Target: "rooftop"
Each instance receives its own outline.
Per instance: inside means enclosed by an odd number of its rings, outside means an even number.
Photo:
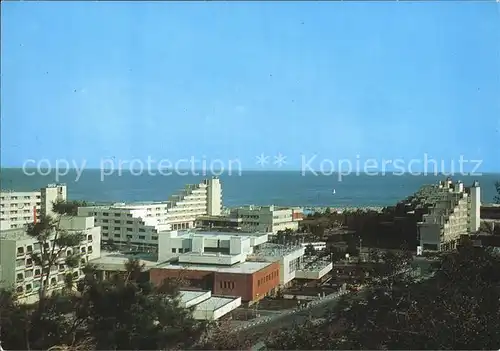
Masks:
[[[208,265],[182,264],[175,264],[163,263],[154,268],[164,269],[181,270],[187,270],[210,271],[223,273],[246,274],[252,274],[259,271],[268,266],[272,264],[268,262],[242,262],[244,263],[239,263],[232,266]]]
[[[187,231],[177,231],[177,237],[192,238],[194,235],[206,237],[211,239],[226,240],[231,236],[243,237],[247,237],[258,236],[268,235],[270,233],[264,232],[246,232],[242,233],[234,232],[210,231],[196,231],[191,230]]]
[[[196,305],[195,309],[198,310],[203,310],[214,311],[221,308],[229,303],[230,303],[236,299],[238,298],[236,297],[227,297],[211,296],[210,298]]]
[[[141,264],[145,264],[145,268],[152,268],[158,264],[156,255],[149,254],[145,253],[133,254],[128,253],[118,252],[101,251],[101,257],[94,259],[88,262],[96,265],[100,268],[105,270],[109,269],[110,270],[125,269],[125,263],[130,259],[138,259]]]
[[[305,249],[301,245],[293,246],[269,243],[264,243],[258,247],[258,249],[254,252],[253,256],[262,257],[280,257],[285,256],[293,252]]]
[[[181,300],[185,303],[186,303],[202,296],[208,293],[208,291],[195,291],[182,290],[180,293]]]
[[[27,235],[25,228],[14,228],[16,229],[12,229],[2,230],[0,233],[0,239],[3,240],[22,240],[31,238]]]

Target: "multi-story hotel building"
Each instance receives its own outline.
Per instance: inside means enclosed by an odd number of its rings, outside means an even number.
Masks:
[[[454,183],[449,179],[436,185],[426,186],[422,187],[413,197],[413,201],[419,202],[423,206],[427,207],[428,213],[423,215],[422,221],[418,223],[418,231],[419,251],[431,250],[442,251],[455,248],[459,241],[461,235],[469,233],[475,233],[479,230],[480,222],[480,210],[481,206],[480,193],[480,187],[478,182],[474,182],[470,188],[465,188],[463,182],[458,182]]]
[[[187,185],[185,189],[171,196],[169,200],[164,202],[124,204],[120,203],[109,206],[99,206],[81,207],[77,210],[79,215],[94,216],[97,224],[102,227],[102,241],[111,242],[120,246],[125,245],[146,250],[157,250],[158,244],[158,233],[167,230],[183,230],[193,228],[198,217],[205,215],[220,215],[222,208],[222,190],[220,181],[216,176],[211,179],[207,179],[196,185]]]
[[[269,233],[250,233],[189,231],[168,231],[159,233],[158,255],[156,259],[142,257],[141,261],[149,272],[151,281],[158,285],[166,278],[181,278],[188,282],[187,287],[194,289],[210,290],[213,294],[228,296],[240,296],[242,301],[252,303],[268,295],[272,295],[295,279],[320,279],[332,269],[332,263],[317,260],[313,262],[304,259],[305,248],[298,246],[290,246],[267,243]],[[120,254],[111,253],[91,262],[99,270],[104,272],[123,271],[127,259]]]
[[[66,200],[67,196],[67,189],[65,184],[50,184],[39,191],[27,192],[17,192],[3,189],[0,193],[0,230],[22,228],[26,223],[33,222],[41,215],[52,215],[52,203],[59,200]]]
[[[297,209],[272,206],[248,206],[231,209],[229,216],[231,218],[241,219],[240,225],[242,230],[253,231],[265,231],[275,233],[286,229],[297,230],[298,228],[298,224],[302,217],[296,215]]]
[[[37,301],[41,282],[42,268],[34,265],[31,254],[39,252],[41,243],[34,238],[27,235],[25,228],[15,228],[0,231],[0,288],[14,288],[18,299],[22,303],[32,303]],[[70,233],[83,233],[83,240],[78,246],[65,249],[60,255],[56,265],[52,267],[48,279],[48,291],[58,290],[64,287],[66,274],[71,273],[75,281],[83,277],[82,269],[88,261],[100,257],[100,228],[95,226],[93,217],[73,217],[63,216],[58,227]],[[79,253],[80,261],[79,267],[71,268],[65,265],[65,259],[68,255]],[[49,244],[53,246],[53,241]]]

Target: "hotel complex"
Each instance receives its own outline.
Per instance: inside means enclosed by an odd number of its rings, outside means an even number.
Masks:
[[[52,215],[52,203],[58,201],[64,201],[67,197],[67,189],[65,184],[51,184],[37,191],[31,192],[0,191],[0,230],[22,228],[25,224],[33,221],[43,215]]]
[[[0,231],[0,288],[14,288],[19,302],[24,303],[31,303],[37,301],[43,273],[41,267],[35,266],[31,254],[41,252],[40,241],[26,234],[26,228],[15,228]],[[51,269],[47,280],[48,286],[48,292],[62,289],[65,284],[65,277],[68,273],[72,275],[75,282],[83,277],[82,268],[91,260],[101,256],[101,245],[100,228],[94,226],[94,217],[74,217],[62,216],[60,221],[59,228],[68,232],[82,234],[82,241],[78,246],[67,248],[59,254],[57,262]],[[78,253],[80,261],[77,268],[68,267],[65,263],[66,256]],[[54,244],[52,237],[46,249],[51,249]]]
[[[202,216],[197,219],[196,226],[202,228],[230,228],[244,231],[253,232],[257,231],[268,232],[275,234],[279,231],[283,231],[287,229],[294,231],[298,229],[299,223],[302,219],[303,214],[301,208],[290,208],[274,206],[255,206],[251,205],[231,209],[225,216]]]
[[[156,284],[161,284],[165,278],[180,278],[192,289],[208,290],[217,295],[232,296],[239,296],[243,302],[251,304],[267,296],[275,295],[279,290],[288,286],[293,279],[320,279],[332,269],[332,263],[318,260],[313,263],[304,258],[305,248],[301,246],[289,246],[268,243],[268,233],[203,232],[205,231],[167,231],[159,233],[158,255],[156,261],[152,259],[143,261],[150,274],[150,280]],[[111,272],[116,269],[121,270],[127,259],[125,255],[113,253],[91,261],[101,270]]]
[[[49,290],[64,288],[66,275],[71,274],[75,280],[82,278],[82,267],[88,263],[96,267],[102,280],[124,269],[129,258],[139,258],[152,283],[158,285],[168,278],[179,278],[183,285],[182,304],[194,307],[194,316],[198,319],[217,319],[243,304],[251,305],[267,296],[272,296],[289,287],[295,279],[321,281],[333,268],[332,262],[315,256],[305,257],[306,246],[302,243],[284,245],[268,242],[270,236],[287,229],[296,230],[303,215],[300,209],[271,206],[249,206],[236,208],[222,212],[222,185],[217,176],[189,186],[163,202],[126,204],[122,203],[106,206],[79,207],[77,216],[61,216],[60,228],[71,233],[83,233],[84,239],[79,246],[65,249],[48,277]],[[40,250],[40,242],[26,234],[25,224],[37,220],[41,215],[52,214],[52,202],[66,199],[66,185],[50,185],[37,192],[1,192],[0,271],[0,287],[13,287],[22,303],[37,301],[42,269],[34,266],[31,254]],[[454,249],[462,234],[478,232],[480,221],[480,188],[477,182],[467,189],[461,182],[447,180],[436,185],[423,187],[405,201],[405,206],[425,213],[417,225],[419,246],[417,251]],[[64,263],[65,256],[77,252],[80,256],[80,266],[75,268],[67,267]],[[101,244],[114,247],[115,252],[101,251]],[[312,243],[320,249],[324,249],[324,243]]]
[[[440,184],[424,186],[409,199],[412,204],[422,207],[427,208],[427,214],[424,214],[422,221],[418,223],[418,236],[419,246],[418,251],[424,251],[428,250],[437,251],[449,250],[455,248],[460,239],[461,235],[469,233],[475,233],[479,230],[481,202],[480,197],[480,187],[478,182],[474,182],[471,187],[466,188],[462,182],[453,183],[450,179],[438,183]]]
[[[221,214],[222,208],[222,190],[220,181],[216,176],[211,179],[207,179],[196,185],[188,185],[181,191],[171,196],[169,200],[163,202],[126,204],[120,203],[109,206],[101,206],[81,207],[77,210],[79,215],[95,217],[96,225],[101,226],[103,241],[112,242],[118,246],[126,245],[141,250],[149,250],[156,251],[158,246],[158,233],[162,231],[194,228],[197,217],[205,215],[217,216]]]

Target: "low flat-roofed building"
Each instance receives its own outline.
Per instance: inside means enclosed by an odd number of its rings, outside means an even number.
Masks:
[[[274,206],[257,206],[251,205],[231,209],[229,217],[242,219],[241,226],[244,230],[265,231],[275,233],[279,231],[289,229],[294,230],[298,230],[298,221],[303,220],[300,215],[294,215],[294,213],[299,213],[298,209]]]
[[[300,266],[300,264],[306,248],[299,245],[285,245],[269,243],[266,243],[259,246],[254,253],[248,256],[248,260],[262,260],[270,262],[278,262],[280,266],[280,285],[285,286],[295,278],[295,272]]]
[[[150,281],[159,286],[166,278],[181,278],[180,280],[185,283],[187,288],[206,290],[210,290],[214,295],[233,296],[240,296],[242,301],[249,302],[258,300],[268,295],[273,295],[279,285],[280,267],[278,262],[243,262],[230,266],[218,265],[171,264],[169,263],[161,264],[150,269]]]
[[[221,228],[238,230],[242,230],[242,222],[243,222],[242,218],[233,218],[225,216],[219,215],[221,216],[211,216],[205,215],[207,216],[199,216],[196,220],[196,224],[195,224],[197,228]]]
[[[126,270],[125,264],[131,259],[135,259],[139,260],[139,264],[144,266],[144,272],[148,272],[153,267],[158,265],[157,257],[155,254],[139,253],[138,254],[132,253],[128,253],[101,251],[101,256],[97,258],[90,260],[89,263],[95,266],[97,271],[101,272],[99,277],[102,279],[108,278],[110,274],[121,272],[125,272]]]
[[[193,317],[198,320],[216,320],[220,318],[241,306],[241,297],[223,296],[212,296],[211,291],[197,291],[183,290],[180,292],[181,298],[181,306],[188,308],[194,306]]]
[[[304,259],[301,263],[299,268],[295,271],[295,278],[298,279],[317,280],[321,279],[327,275],[333,268],[333,263],[329,260],[308,259]]]
[[[480,211],[480,215],[481,219],[483,219],[500,220],[500,204],[483,204],[485,205],[481,205]]]
[[[204,231],[166,231],[159,233],[159,240],[158,253],[159,261],[165,261],[174,258],[178,258],[179,262],[197,264],[224,264],[231,265],[240,262],[244,262],[249,254],[253,253],[253,248],[268,241],[268,233],[240,233],[226,232]]]

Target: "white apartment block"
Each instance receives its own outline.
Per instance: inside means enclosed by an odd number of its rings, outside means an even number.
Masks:
[[[42,272],[40,267],[34,265],[31,254],[40,251],[40,243],[34,238],[27,235],[25,228],[14,228],[0,231],[0,288],[13,288],[17,294],[18,300],[22,303],[32,303],[38,300]],[[94,227],[94,217],[74,217],[62,216],[60,223],[60,228],[66,230],[70,233],[84,233],[84,239],[77,247],[67,248],[62,252],[56,266],[52,266],[48,281],[48,292],[58,290],[64,287],[66,274],[71,273],[76,281],[83,277],[82,268],[91,260],[100,257],[100,227]],[[80,262],[79,267],[71,268],[65,265],[65,258],[76,251],[80,254]],[[53,241],[49,244],[53,246]]]
[[[193,228],[196,220],[199,216],[208,215],[217,216],[221,214],[222,206],[222,192],[220,180],[216,177],[207,179],[196,185],[187,185],[185,189],[171,196],[169,200],[164,202],[124,204],[120,203],[109,206],[99,206],[81,207],[77,210],[79,215],[94,216],[97,224],[102,227],[102,241],[112,242],[120,246],[126,245],[142,250],[157,250],[158,244],[158,233],[167,230],[182,230]]]
[[[39,191],[27,192],[17,192],[3,189],[0,193],[0,230],[21,228],[26,224],[34,221],[42,215],[53,215],[52,208],[53,202],[67,199],[67,192],[66,185],[62,184],[50,184]]]
[[[279,231],[287,229],[296,230],[298,229],[298,220],[294,216],[294,209],[274,206],[253,206],[248,206],[231,209],[230,217],[241,219],[241,229],[248,231],[265,231],[275,233]]]
[[[436,251],[443,251],[455,248],[462,234],[473,233],[478,231],[480,223],[480,210],[481,204],[479,183],[475,182],[470,188],[465,188],[462,182],[458,182],[454,183],[449,179],[434,186],[424,186],[414,195],[419,199],[422,204],[430,205],[428,214],[423,215],[423,221],[418,223],[418,231],[419,251],[431,250]]]

